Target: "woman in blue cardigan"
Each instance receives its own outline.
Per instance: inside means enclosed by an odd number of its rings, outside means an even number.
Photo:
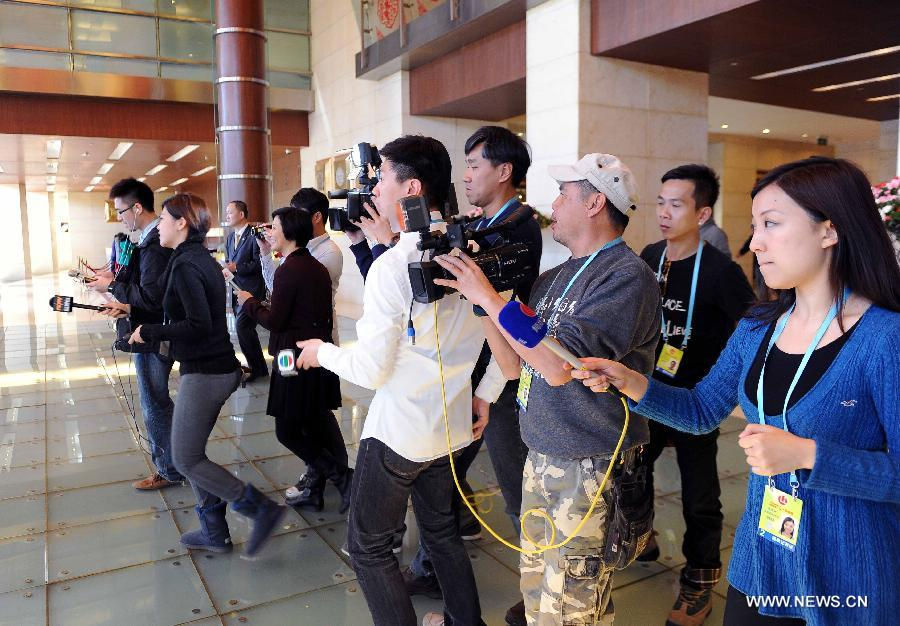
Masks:
[[[776,167],[752,191],[752,247],[767,285],[778,297],[755,307],[737,328],[713,369],[693,390],[672,388],[606,359],[583,359],[587,369],[571,374],[599,393],[613,385],[631,400],[634,411],[684,432],[712,432],[740,403],[749,423],[738,438],[751,470],[745,510],[737,530],[729,572],[725,624],[894,624],[900,615],[900,595],[896,581],[900,557],[900,307],[900,272],[864,173],[847,161],[816,157]],[[791,533],[782,532],[788,517],[793,524]]]

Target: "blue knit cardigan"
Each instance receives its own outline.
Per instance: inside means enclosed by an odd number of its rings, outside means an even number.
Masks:
[[[750,473],[745,511],[737,529],[728,576],[731,585],[748,596],[790,596],[788,606],[760,608],[762,614],[805,619],[809,625],[832,624],[886,625],[900,623],[900,314],[873,306],[860,318],[855,330],[818,383],[789,409],[787,419],[790,432],[816,441],[815,469],[796,472],[801,484],[798,495],[804,502],[796,550],[792,552],[756,535],[766,478]],[[744,393],[744,383],[768,327],[747,319],[741,321],[710,373],[692,390],[671,387],[652,379],[644,399],[631,407],[638,413],[684,432],[705,433],[716,429],[738,403],[750,420],[757,421],[757,404]],[[774,477],[778,489],[790,493],[788,473]],[[766,424],[782,428],[782,417],[766,416]],[[850,608],[858,596],[865,596],[866,608]]]

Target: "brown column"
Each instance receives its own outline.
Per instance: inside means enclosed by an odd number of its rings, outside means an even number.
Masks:
[[[217,107],[216,132],[219,144],[218,174],[220,215],[224,215],[224,207],[232,200],[243,200],[248,205],[250,221],[267,221],[269,217],[271,181],[270,170],[267,107],[267,91],[263,0],[215,0],[217,27],[215,36],[217,71],[216,85]]]

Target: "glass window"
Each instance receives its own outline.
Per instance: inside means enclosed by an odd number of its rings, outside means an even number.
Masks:
[[[159,19],[160,56],[164,58],[183,59],[201,62],[213,62],[213,36],[214,28],[212,24]]]
[[[164,78],[211,82],[214,77],[214,71],[212,65],[192,65],[173,63],[161,63],[161,77]]]
[[[11,45],[26,45],[53,48],[68,49],[68,30],[67,9],[36,5],[16,4],[9,2],[0,2],[0,44]]]
[[[187,18],[194,18],[208,20],[212,20],[212,4],[211,0],[158,0],[158,13],[161,15],[168,15]]]
[[[299,89],[311,89],[311,76],[286,72],[268,71],[268,78],[271,87]]]
[[[154,77],[158,76],[156,61],[93,56],[94,55],[74,55],[74,69],[78,71],[122,74],[126,75]]]
[[[72,62],[71,55],[67,53],[63,53],[6,49],[0,49],[0,66],[52,69],[70,71],[72,70]]]
[[[152,57],[156,57],[156,31],[155,18],[88,11],[72,10],[72,33],[75,50],[106,52]]]
[[[155,0],[68,0],[68,4],[72,6],[86,6],[98,8],[108,8],[121,9],[151,13],[155,13]]]
[[[292,30],[309,31],[309,0],[266,0],[264,9],[265,17],[265,27]]]
[[[305,35],[297,35],[267,31],[267,63],[269,68],[275,68],[283,70],[292,70],[298,72],[310,72],[310,58],[309,37]]]

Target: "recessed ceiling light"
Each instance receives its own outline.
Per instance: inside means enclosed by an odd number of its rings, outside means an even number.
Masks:
[[[159,188],[154,191],[156,193],[160,193],[167,190],[169,188],[166,186],[164,186]]]
[[[200,176],[209,172],[215,170],[215,166],[208,166],[204,168],[197,171],[190,175],[194,177]]]
[[[58,173],[58,164],[59,166],[58,160],[47,160],[47,173],[54,174]]]
[[[836,64],[854,61],[893,53],[900,52],[900,45],[878,49],[867,52],[837,58],[815,63],[793,67],[751,77],[755,80],[761,80],[809,70],[828,66]]]
[[[812,89],[813,92],[824,92],[871,83],[885,81],[900,78],[900,73],[896,73],[894,74],[886,75],[865,79],[836,84],[829,85]]]
[[[152,176],[167,168],[169,166],[165,164],[160,164],[148,170],[145,174],[147,176]]]
[[[729,128],[729,126],[726,122],[725,124],[721,124],[721,129],[725,129]]]
[[[730,63],[730,66],[735,67],[739,65],[739,62],[735,61]]]
[[[95,186],[91,185],[85,188],[84,187],[84,192],[85,192],[89,193],[93,191],[94,187]]]
[[[171,162],[175,162],[199,148],[199,145],[188,145],[183,148],[169,157],[168,156],[167,161]]]
[[[96,176],[90,180],[90,185],[96,185],[100,183],[102,179],[102,176]]]
[[[60,157],[61,151],[62,140],[56,139],[46,141],[47,157],[53,159],[57,159]]]
[[[170,183],[170,186],[175,186],[180,185],[187,181],[189,179],[187,178],[181,178],[177,180]]]
[[[128,150],[133,146],[133,142],[120,142],[114,150],[110,154],[107,158],[114,161],[121,159]]]
[[[103,163],[98,170],[98,174],[103,175],[107,174],[113,167],[115,163]]]
[[[808,133],[805,133],[801,134],[801,137],[804,138],[808,138]]]
[[[771,132],[770,129],[766,128],[765,127],[762,131],[763,134],[769,134]]]
[[[900,98],[900,93],[896,94],[881,96],[877,97],[867,98],[866,101],[871,102],[883,101],[892,99],[896,98]]]
[[[137,179],[140,182],[145,182],[146,178],[147,177],[141,177]]]

